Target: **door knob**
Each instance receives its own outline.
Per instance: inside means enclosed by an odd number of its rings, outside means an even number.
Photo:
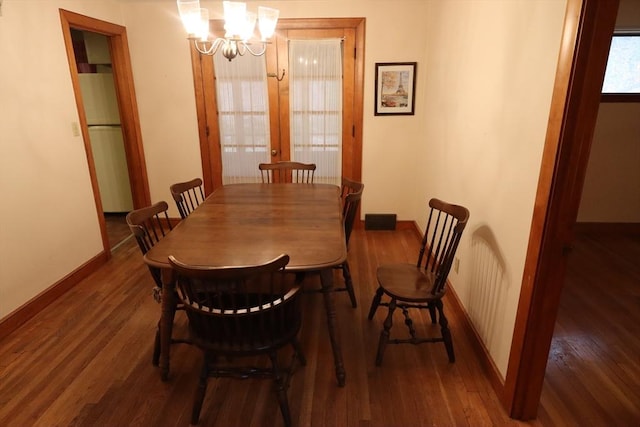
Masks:
[[[271,150],[271,155],[274,156],[276,156],[278,154],[278,150],[274,149]]]

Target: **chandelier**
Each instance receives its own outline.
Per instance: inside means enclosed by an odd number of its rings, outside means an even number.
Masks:
[[[230,61],[238,55],[242,56],[247,52],[255,56],[259,56],[265,53],[268,40],[274,33],[279,14],[278,10],[262,6],[258,7],[258,14],[247,11],[245,2],[223,1],[225,37],[211,38],[209,34],[209,10],[201,8],[199,0],[176,0],[181,19],[188,34],[188,38],[193,41],[195,47],[201,54],[213,55],[219,50]],[[261,38],[257,40],[253,38],[257,19]],[[257,49],[251,47],[252,43],[259,45]]]

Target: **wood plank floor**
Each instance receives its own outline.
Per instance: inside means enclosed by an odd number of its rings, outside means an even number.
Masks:
[[[132,234],[126,222],[126,213],[106,213],[104,214],[108,238],[111,249],[113,250],[118,247],[116,246],[126,239],[131,237]]]
[[[546,372],[538,418],[547,425],[568,426],[640,426],[640,235],[606,234],[585,234],[578,235],[568,261],[568,268]]]
[[[172,372],[169,382],[160,382],[158,369],[151,364],[152,343],[160,308],[151,298],[152,281],[133,238],[117,248],[108,264],[88,278],[0,343],[0,426],[117,426],[132,425],[157,426],[188,425],[200,358],[199,351],[187,345],[175,345],[172,351]],[[553,376],[559,383],[545,388],[540,420],[520,422],[508,418],[474,356],[470,342],[464,335],[459,319],[448,311],[458,361],[449,365],[443,345],[391,346],[386,352],[383,367],[374,367],[375,351],[383,317],[382,309],[371,322],[366,317],[375,286],[375,267],[379,262],[413,262],[418,243],[412,231],[401,230],[392,232],[355,230],[351,240],[349,259],[356,286],[359,307],[352,309],[344,292],[335,295],[339,333],[347,374],[346,386],[340,389],[336,383],[321,295],[310,294],[304,298],[304,324],[300,337],[308,363],[293,375],[289,396],[293,419],[297,426],[491,426],[620,425],[613,414],[607,424],[583,423],[566,399],[573,384]],[[211,380],[203,408],[200,424],[204,426],[281,426],[282,422],[269,380]],[[637,380],[637,351],[634,360],[630,354],[616,363]],[[177,319],[178,333],[184,332],[185,322],[180,313]],[[596,377],[608,378],[610,371],[602,371]],[[582,378],[586,387],[595,378]],[[634,388],[637,397],[637,382],[623,391]]]

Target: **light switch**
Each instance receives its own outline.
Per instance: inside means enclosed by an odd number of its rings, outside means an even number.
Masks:
[[[71,127],[72,131],[72,135],[75,137],[80,136],[80,132],[79,125],[77,122],[72,122]]]

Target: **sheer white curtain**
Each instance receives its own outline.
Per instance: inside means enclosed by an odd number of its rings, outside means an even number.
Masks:
[[[222,178],[223,184],[250,182],[261,182],[258,163],[270,161],[269,149],[270,145],[269,110],[265,56],[256,57],[248,55],[229,61],[218,52],[214,57],[218,109],[222,163]]]
[[[308,163],[315,163],[317,167],[313,182],[340,184],[341,177],[342,131],[342,44],[340,39],[326,39],[322,40],[289,40],[290,113],[291,155],[292,160]]]

